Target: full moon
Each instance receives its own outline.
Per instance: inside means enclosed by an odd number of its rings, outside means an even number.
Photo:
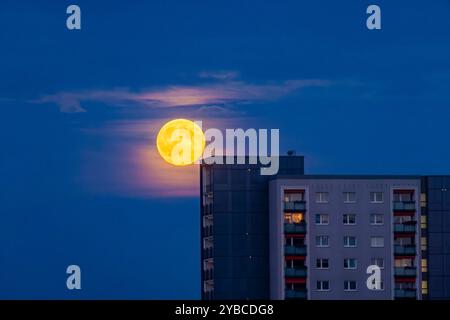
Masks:
[[[202,156],[205,145],[205,137],[203,131],[195,122],[184,119],[176,119],[168,122],[160,129],[157,138],[157,148],[162,158],[169,163],[178,166],[184,166],[192,164]]]

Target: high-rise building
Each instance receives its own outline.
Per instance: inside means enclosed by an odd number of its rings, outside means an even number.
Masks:
[[[229,165],[223,164],[201,165],[202,299],[208,299],[444,299],[450,299],[450,204],[450,177],[441,176],[309,175],[304,174],[303,157],[288,156],[280,158],[280,173],[275,176],[261,176],[258,165]],[[381,274],[379,286],[374,290],[366,285],[368,277],[367,268],[374,265],[379,266]]]

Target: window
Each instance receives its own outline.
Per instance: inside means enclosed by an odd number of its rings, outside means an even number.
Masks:
[[[344,269],[356,269],[357,267],[357,260],[353,258],[347,258],[345,259],[344,260]]]
[[[343,217],[343,221],[344,225],[352,225],[356,224],[356,215],[354,214],[344,214]]]
[[[344,290],[347,291],[356,291],[357,289],[357,282],[352,280],[348,280],[344,281]]]
[[[356,247],[356,237],[352,236],[344,236],[344,247]]]
[[[422,293],[423,294],[428,294],[428,282],[426,281],[422,281],[421,285]]]
[[[301,223],[304,221],[304,217],[303,213],[285,213],[284,216],[284,223],[290,224],[294,223],[295,224]]]
[[[371,247],[384,247],[384,237],[371,237]]]
[[[427,238],[425,237],[421,237],[420,244],[421,242],[421,249],[422,251],[426,251],[427,249]]]
[[[428,272],[427,259],[421,259],[421,272]]]
[[[427,227],[427,216],[423,215],[421,215],[421,229],[426,229]]]
[[[302,191],[289,190],[285,190],[284,199],[285,202],[301,202],[305,200],[304,196],[304,192]]]
[[[344,203],[355,203],[356,201],[356,193],[354,192],[345,192],[343,193],[344,197]]]
[[[316,236],[316,246],[319,247],[328,247],[329,245],[329,237],[327,236]]]
[[[319,269],[328,269],[329,267],[329,259],[321,258],[320,258],[316,260],[316,268]]]
[[[383,203],[383,193],[381,192],[370,192],[370,202],[373,203]]]
[[[384,259],[382,258],[372,258],[371,260],[371,264],[374,265],[375,265],[382,269],[384,268]]]
[[[316,202],[319,203],[328,203],[329,196],[328,192],[316,192]]]
[[[370,219],[370,224],[373,225],[383,225],[384,223],[384,215],[382,214],[371,214]]]
[[[330,290],[329,281],[327,280],[323,281],[322,279],[321,281],[317,281],[317,290],[320,291],[326,291]]]
[[[327,214],[316,214],[316,224],[321,225],[328,225],[329,223],[329,215]]]

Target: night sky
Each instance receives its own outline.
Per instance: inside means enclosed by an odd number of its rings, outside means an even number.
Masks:
[[[423,1],[185,1],[2,1],[0,8],[0,298],[35,298],[39,299],[104,298],[139,299],[200,298],[198,166],[176,168],[163,162],[154,148],[157,130],[169,119],[184,118],[203,121],[206,127],[231,128],[280,128],[281,153],[291,149],[305,156],[306,173],[450,174],[450,2],[445,0]],[[66,27],[66,9],[69,4],[79,4],[82,14],[82,31],[69,31]],[[82,291],[66,289],[66,266],[78,264],[82,271]],[[366,7],[377,3],[382,9],[382,30],[366,29]]]

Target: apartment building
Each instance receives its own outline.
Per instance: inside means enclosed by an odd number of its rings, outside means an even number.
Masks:
[[[275,176],[260,176],[259,165],[236,165],[218,164],[201,166],[201,219],[202,299],[352,299],[450,299],[450,176],[304,175],[303,157],[287,156],[280,159],[280,173]],[[367,288],[367,268],[370,264],[379,266],[382,280],[377,291]]]

